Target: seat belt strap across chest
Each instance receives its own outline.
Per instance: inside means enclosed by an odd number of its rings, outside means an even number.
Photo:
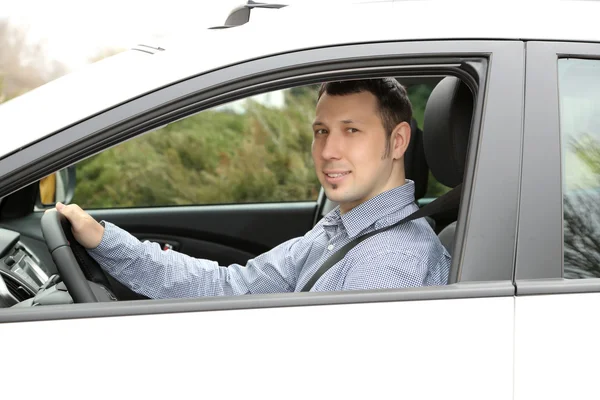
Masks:
[[[411,214],[405,218],[393,224],[370,232],[355,238],[341,248],[325,261],[304,286],[301,291],[304,292],[310,291],[319,278],[334,265],[343,259],[348,252],[362,241],[378,233],[386,231],[406,222],[421,218],[438,214],[451,210],[458,209],[461,193],[462,184],[459,185],[430,203]]]

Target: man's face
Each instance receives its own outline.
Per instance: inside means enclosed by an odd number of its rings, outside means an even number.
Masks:
[[[318,178],[330,200],[338,202],[343,213],[381,193],[404,183],[403,167],[398,166],[410,136],[410,129],[406,123],[398,130],[402,134],[393,133],[390,154],[386,156],[386,143],[388,139],[378,109],[378,103],[376,97],[368,91],[340,96],[334,96],[324,93],[317,104],[315,121],[313,125],[314,137],[312,147],[312,155]],[[408,133],[401,129],[409,129]]]

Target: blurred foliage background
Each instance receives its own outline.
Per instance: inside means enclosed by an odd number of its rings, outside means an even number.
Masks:
[[[317,98],[317,85],[292,88],[279,92],[277,104],[266,102],[259,96],[201,112],[121,144],[77,164],[77,184],[73,201],[85,208],[147,207],[173,205],[303,201],[316,199],[320,188],[313,166],[310,151],[312,136],[311,125]],[[63,65],[44,62],[31,56],[39,53],[25,45],[22,35],[0,19],[0,102],[6,101],[67,72]],[[414,115],[422,128],[424,107],[432,88],[424,84],[408,88],[414,111]],[[430,176],[428,196],[435,197],[447,190]],[[89,62],[95,61],[118,52],[108,48]]]

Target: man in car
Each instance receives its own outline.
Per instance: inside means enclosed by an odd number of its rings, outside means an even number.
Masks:
[[[320,88],[313,130],[312,156],[318,178],[328,198],[340,204],[302,237],[291,239],[249,261],[244,265],[234,264],[224,268],[213,261],[195,258],[170,250],[163,251],[157,243],[143,242],[109,222],[98,222],[76,205],[57,204],[57,209],[70,220],[75,237],[104,270],[131,289],[151,298],[165,298],[252,294],[301,291],[323,263],[344,245],[361,235],[398,222],[418,209],[414,201],[414,182],[405,179],[403,156],[410,141],[412,108],[405,89],[393,78],[324,83]],[[447,284],[450,256],[428,223],[422,218],[400,224],[386,231],[378,233],[358,244],[321,276],[309,290],[326,291],[409,287]]]

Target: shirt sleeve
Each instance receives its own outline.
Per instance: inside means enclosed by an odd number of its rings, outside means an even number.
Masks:
[[[246,265],[233,264],[228,267],[224,267],[213,261],[194,258],[172,250],[162,250],[158,244],[146,241],[142,242],[124,230],[109,222],[105,222],[105,231],[100,244],[95,249],[88,249],[88,253],[97,261],[104,270],[131,289],[150,298],[187,298],[191,297],[233,295],[285,292],[293,291],[296,283],[295,271],[293,261],[293,247],[301,238],[292,239],[257,257],[248,261]]]
[[[343,290],[355,290],[399,288],[424,286],[428,271],[427,264],[415,256],[407,253],[398,251],[399,252],[385,252],[357,263],[348,272],[344,281]]]

